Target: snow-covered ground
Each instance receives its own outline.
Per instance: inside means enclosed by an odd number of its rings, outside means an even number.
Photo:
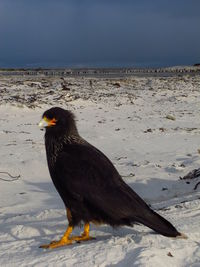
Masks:
[[[0,266],[147,266],[200,266],[200,186],[194,191],[195,185],[200,179],[184,180],[179,179],[190,171],[200,166],[200,77],[187,75],[180,77],[133,77],[117,79],[75,78],[66,79],[38,77],[0,77],[0,172],[8,172],[15,176],[20,175],[18,180],[8,182],[1,179],[12,179],[6,174],[0,173]],[[37,126],[43,112],[51,106],[59,106],[72,110],[76,115],[79,132],[84,138],[104,152],[112,161],[128,184],[163,216],[174,224],[180,232],[186,233],[188,240],[173,239],[164,237],[141,225],[136,225],[132,228],[128,227],[113,229],[106,225],[99,226],[91,225],[91,235],[95,236],[96,240],[64,247],[53,250],[40,250],[39,245],[61,237],[67,226],[67,222],[64,206],[52,183],[48,172],[43,138],[44,134]],[[75,233],[79,233],[82,229],[76,228]]]

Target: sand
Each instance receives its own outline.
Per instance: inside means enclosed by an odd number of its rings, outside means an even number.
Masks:
[[[107,266],[200,266],[200,248],[199,244],[200,234],[200,186],[194,191],[195,184],[200,181],[200,178],[185,180],[179,179],[200,165],[200,75],[187,75],[168,77],[130,77],[117,79],[80,77],[59,79],[59,77],[0,77],[0,172],[8,172],[12,175],[21,177],[14,181],[6,174],[0,173],[0,177],[11,181],[0,180],[0,266]],[[51,181],[47,167],[44,143],[44,131],[40,131],[37,125],[43,112],[52,106],[58,106],[72,110],[75,114],[79,131],[84,138],[104,152],[112,161],[126,182],[160,214],[173,223],[179,230],[188,236],[188,240],[173,239],[164,237],[155,233],[147,227],[139,225],[114,229],[106,225],[99,226],[91,225],[91,235],[95,236],[96,240],[64,247],[54,250],[40,250],[39,245],[61,237],[67,226],[67,222],[64,206]],[[82,229],[76,228],[75,233],[79,233]]]

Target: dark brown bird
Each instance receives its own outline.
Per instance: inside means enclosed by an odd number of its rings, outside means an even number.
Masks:
[[[173,225],[150,208],[122,179],[120,175],[109,159],[103,153],[83,139],[78,132],[73,114],[69,111],[58,107],[54,107],[44,112],[39,126],[46,128],[45,137],[45,143],[47,159],[50,174],[53,182],[66,207],[69,224],[65,233],[59,241],[54,241],[47,245],[42,245],[41,248],[54,248],[73,243],[75,241],[83,241],[90,240],[89,231],[89,222],[100,223],[108,224],[114,227],[126,225],[131,227],[135,222],[143,224],[160,234],[169,237],[177,237],[184,238],[185,236],[177,231]],[[84,222],[84,232],[79,236],[70,236],[73,228],[82,222]]]

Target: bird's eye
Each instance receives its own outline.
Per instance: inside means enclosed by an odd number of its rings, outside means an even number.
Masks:
[[[48,122],[50,123],[48,124],[52,125],[56,125],[57,120],[54,118]]]
[[[48,125],[51,126],[57,125],[56,124],[57,121],[54,117],[53,119],[49,119],[48,121]]]

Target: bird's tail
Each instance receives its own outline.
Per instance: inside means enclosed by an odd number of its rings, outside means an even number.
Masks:
[[[187,236],[177,231],[176,229],[171,223],[161,216],[154,211],[150,209],[145,214],[145,215],[138,219],[139,222],[152,229],[156,232],[164,236],[176,238],[181,238],[186,239],[187,237]]]

